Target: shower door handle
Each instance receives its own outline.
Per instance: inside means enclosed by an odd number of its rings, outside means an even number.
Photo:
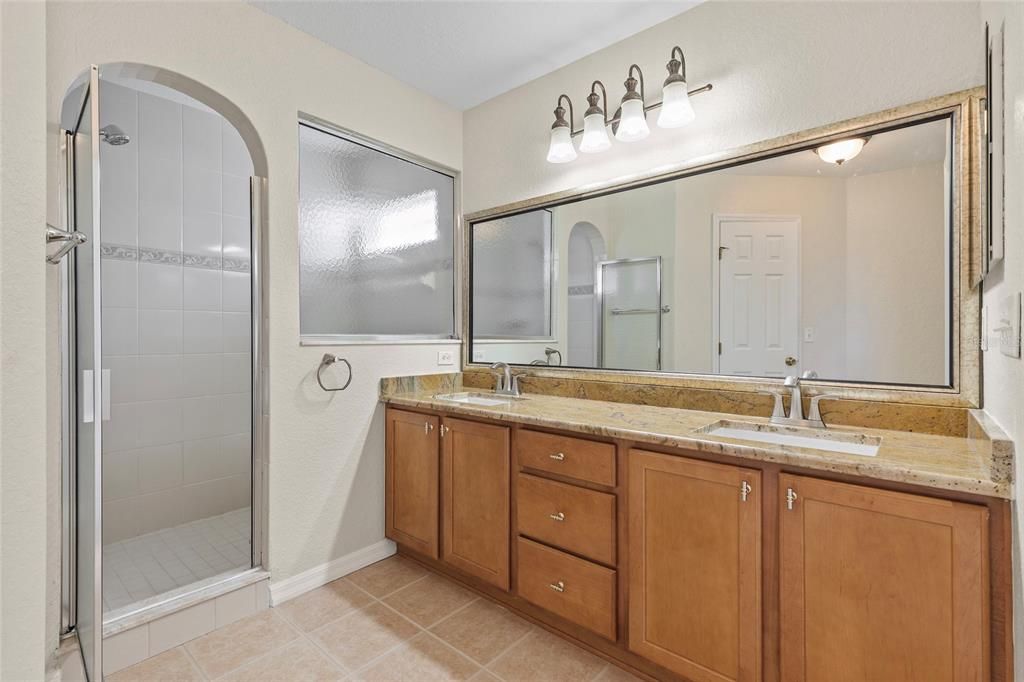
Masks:
[[[93,423],[95,419],[95,399],[94,370],[84,370],[82,384],[82,415],[83,423]],[[101,375],[101,389],[102,393],[101,418],[105,422],[110,419],[111,396],[110,391],[110,369],[104,369]]]
[[[106,421],[110,420],[111,406],[111,381],[110,383],[111,371],[108,369],[103,369],[101,376],[102,410],[102,420]]]
[[[83,423],[94,423],[94,398],[95,394],[94,387],[94,375],[93,370],[84,370],[82,376],[82,419]]]

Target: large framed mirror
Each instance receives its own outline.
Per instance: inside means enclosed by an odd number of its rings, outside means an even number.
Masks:
[[[952,95],[764,143],[645,178],[546,197],[467,216],[467,256],[469,263],[466,369],[473,372],[495,362],[527,366],[531,372],[603,379],[761,390],[789,375],[803,376],[838,394],[862,398],[895,392],[906,402],[976,405],[978,400],[977,342],[980,294],[975,282],[980,257],[972,252],[982,228],[977,209],[981,89]]]

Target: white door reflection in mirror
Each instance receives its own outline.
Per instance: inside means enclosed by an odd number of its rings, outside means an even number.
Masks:
[[[714,216],[718,261],[718,285],[717,289],[718,337],[712,348],[718,352],[717,372],[732,375],[763,376],[800,375],[799,309],[799,219],[790,217],[754,216]]]

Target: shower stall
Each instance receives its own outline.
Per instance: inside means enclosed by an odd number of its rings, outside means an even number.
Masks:
[[[103,636],[147,621],[147,613],[166,614],[196,595],[262,565],[262,542],[260,506],[262,409],[259,397],[259,231],[262,185],[243,137],[223,115],[183,92],[141,77],[132,68],[94,67],[67,96],[61,121],[66,168],[64,229],[51,228],[53,239],[67,241],[62,260],[62,375],[64,379],[64,628],[77,631],[91,679],[101,678]]]

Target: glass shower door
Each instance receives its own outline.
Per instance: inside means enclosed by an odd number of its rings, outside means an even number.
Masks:
[[[86,235],[88,241],[73,251],[72,270],[73,338],[72,374],[75,378],[74,423],[74,443],[76,464],[77,508],[76,541],[77,549],[76,628],[87,674],[92,681],[102,679],[101,481],[102,429],[97,426],[109,413],[107,397],[108,384],[99,370],[101,354],[100,283],[101,279],[99,200],[99,126],[98,69],[93,65],[77,126],[68,137],[71,159],[70,176],[73,229]]]
[[[661,370],[662,305],[661,300],[661,257],[612,260],[600,263],[598,269],[598,281],[600,289],[601,323],[600,353],[599,364],[603,368],[641,370]]]

